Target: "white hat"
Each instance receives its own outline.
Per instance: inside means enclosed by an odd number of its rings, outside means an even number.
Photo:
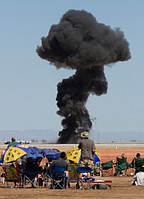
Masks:
[[[84,130],[81,134],[81,138],[88,138],[89,136],[89,132],[85,131]]]

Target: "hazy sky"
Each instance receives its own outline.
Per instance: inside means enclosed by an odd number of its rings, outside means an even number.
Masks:
[[[0,131],[7,130],[47,129],[52,129],[57,131],[62,130],[61,122],[62,118],[55,113],[58,109],[56,105],[57,85],[63,78],[67,78],[75,73],[73,70],[63,69],[58,70],[48,62],[42,59],[37,55],[36,50],[37,46],[41,44],[41,37],[46,36],[51,26],[58,23],[63,14],[70,9],[85,10],[92,13],[96,18],[98,22],[111,26],[112,28],[119,27],[124,33],[130,45],[130,49],[132,57],[129,61],[119,62],[109,67],[105,65],[105,73],[109,86],[107,94],[102,96],[90,96],[87,103],[87,108],[93,122],[93,132],[108,131],[114,131],[118,132],[125,131],[129,131],[144,132],[144,77],[143,79],[144,71],[143,63],[144,51],[143,49],[144,45],[144,10],[144,0],[137,1],[131,0],[122,1],[112,0],[74,0],[70,1],[66,0],[29,0],[22,1],[18,0],[0,0]]]

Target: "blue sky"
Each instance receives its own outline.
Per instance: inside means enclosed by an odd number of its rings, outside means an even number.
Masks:
[[[62,118],[56,114],[57,108],[56,103],[57,85],[63,78],[67,78],[75,73],[73,70],[61,69],[57,70],[54,66],[50,65],[47,61],[43,60],[37,55],[36,50],[37,46],[41,44],[41,37],[46,36],[51,26],[58,23],[63,14],[70,9],[85,10],[92,13],[96,18],[98,22],[111,26],[112,28],[119,27],[124,33],[130,45],[130,49],[132,57],[129,61],[116,63],[110,67],[105,66],[105,73],[109,86],[107,94],[102,96],[90,96],[87,102],[87,108],[93,121],[93,132],[131,132],[144,132],[144,124],[143,120],[144,116],[144,88],[143,90],[144,82],[143,52],[144,41],[143,37],[144,33],[144,27],[143,22],[144,14],[143,10],[144,4],[143,0],[136,1],[132,0],[123,1],[109,0],[87,0],[83,1],[77,0],[70,1],[66,0],[32,0],[28,1],[10,0],[1,1],[0,2],[0,131],[9,130],[46,129],[52,129],[56,131],[62,130],[61,122]]]

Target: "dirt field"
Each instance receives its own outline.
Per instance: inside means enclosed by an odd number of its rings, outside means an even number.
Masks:
[[[132,177],[133,176],[128,176],[116,177],[108,175],[104,175],[103,177],[96,177],[101,179],[112,180],[112,189],[108,190],[77,190],[73,188],[65,190],[51,190],[43,187],[41,188],[24,188],[26,189],[18,188],[3,188],[2,183],[0,183],[1,186],[0,191],[0,199],[27,199],[25,198],[33,199],[31,198],[38,199],[36,198],[41,199],[50,198],[55,199],[60,198],[58,199],[65,198],[107,198],[114,199],[112,198],[129,199],[139,199],[144,197],[144,189],[143,187],[139,187],[133,186],[131,185]],[[97,151],[99,151],[101,157],[101,161],[106,162],[104,161],[111,160],[115,160],[116,157],[122,155],[120,154],[124,152],[128,158],[129,163],[138,151],[139,152],[140,152],[144,158],[144,149],[143,144],[138,145],[134,144],[122,145],[117,144],[119,145],[108,145],[110,146],[97,145]],[[60,151],[66,151],[70,146],[68,147],[64,146],[59,146]]]

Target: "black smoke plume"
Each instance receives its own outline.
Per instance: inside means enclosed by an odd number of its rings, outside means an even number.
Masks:
[[[58,143],[77,143],[80,136],[81,130],[91,130],[92,124],[89,113],[86,107],[87,100],[90,94],[102,95],[107,93],[108,85],[104,71],[104,65],[115,63],[119,61],[125,61],[131,58],[128,41],[124,38],[124,33],[118,28],[113,29],[109,26],[102,23],[98,23],[94,16],[86,11],[82,10],[68,10],[62,17],[59,23],[51,26],[47,37],[42,37],[42,46],[37,47],[37,54],[43,59],[47,60],[58,68],[75,69],[75,74],[67,79],[63,79],[57,86],[58,93],[56,98],[58,109],[57,113],[64,118],[62,121],[63,130],[59,132],[59,136]]]

